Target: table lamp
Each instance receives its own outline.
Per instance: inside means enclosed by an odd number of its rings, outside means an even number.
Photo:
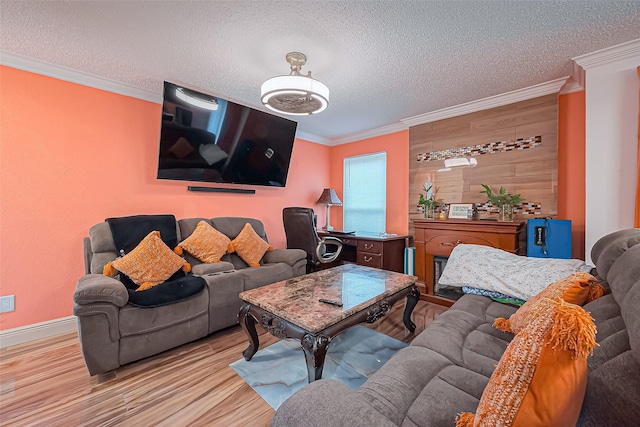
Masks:
[[[334,189],[332,188],[325,188],[316,203],[317,204],[322,204],[327,206],[326,213],[326,224],[323,228],[323,230],[330,231],[334,229],[330,224],[330,206],[335,205],[342,206],[342,202],[338,197]]]

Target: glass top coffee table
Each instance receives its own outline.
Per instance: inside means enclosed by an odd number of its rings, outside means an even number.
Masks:
[[[417,277],[389,271],[351,264],[346,264],[240,293],[240,298],[245,302],[239,312],[238,317],[240,324],[249,337],[250,344],[243,354],[245,360],[250,361],[260,347],[255,324],[260,324],[266,331],[279,338],[294,338],[300,340],[306,358],[309,382],[320,379],[328,346],[332,338],[350,327],[360,323],[373,323],[387,314],[394,303],[406,296],[407,300],[403,316],[403,323],[410,332],[415,332],[415,325],[409,318],[419,299],[419,290],[415,284]],[[325,303],[321,299],[341,302],[342,307]]]

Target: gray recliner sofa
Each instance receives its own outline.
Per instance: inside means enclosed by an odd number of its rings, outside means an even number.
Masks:
[[[219,263],[205,264],[190,256],[184,255],[192,266],[192,273],[205,279],[206,285],[202,291],[188,299],[157,307],[137,307],[128,303],[129,295],[124,285],[117,279],[102,275],[104,265],[117,257],[116,250],[110,228],[106,221],[93,226],[84,240],[85,275],[79,279],[73,298],[75,302],[73,312],[77,316],[79,337],[82,351],[89,373],[93,375],[113,370],[123,365],[164,351],[197,339],[237,323],[237,315],[242,303],[238,296],[240,292],[306,274],[306,253],[298,249],[275,249],[266,253],[259,267],[251,268],[235,253],[224,255]],[[197,218],[181,219],[176,222],[178,242],[190,235],[202,219],[233,240],[240,232],[246,223],[250,223],[259,236],[268,241],[263,223],[255,218],[221,217],[211,219]]]
[[[517,309],[478,295],[465,295],[413,340],[410,346],[399,351],[355,392],[336,380],[319,380],[305,386],[282,404],[273,418],[272,426],[399,426],[408,427],[423,426],[450,427],[455,425],[456,415],[462,412],[475,412],[482,394],[496,365],[514,335],[496,330],[492,325],[496,318],[510,316]],[[583,306],[594,318],[597,328],[597,346],[588,361],[587,389],[578,424],[591,427],[636,426],[640,410],[640,229],[627,229],[605,236],[594,245],[591,256],[596,266],[595,274],[611,292]]]

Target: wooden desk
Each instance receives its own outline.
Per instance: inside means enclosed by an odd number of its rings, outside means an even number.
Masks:
[[[408,244],[409,235],[401,235],[381,237],[376,234],[361,233],[351,234],[343,234],[327,232],[323,230],[318,230],[319,237],[330,236],[338,238],[342,241],[343,245],[342,259],[348,262],[352,262],[361,265],[402,273],[404,270],[404,249]]]
[[[455,246],[462,243],[483,245],[505,250],[518,255],[526,255],[526,229],[525,222],[505,222],[478,220],[460,220],[449,219],[445,220],[414,220],[415,236],[414,242],[416,250],[416,274],[419,280],[418,286],[425,291],[420,298],[428,301],[449,306],[453,304],[452,300],[434,295],[434,256],[448,257]],[[424,289],[419,285],[424,284]]]

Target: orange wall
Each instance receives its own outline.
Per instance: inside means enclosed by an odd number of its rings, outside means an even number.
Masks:
[[[558,219],[570,219],[572,223],[572,254],[573,258],[585,259],[585,215],[586,167],[585,141],[586,123],[585,92],[581,91],[559,96],[558,105]]]
[[[333,147],[331,151],[330,169],[331,185],[336,191],[340,199],[344,201],[343,196],[343,176],[344,158],[347,157],[379,152],[387,152],[387,198],[386,229],[387,233],[408,234],[408,200],[409,166],[408,162],[409,136],[409,130],[394,133],[362,140],[351,143]],[[343,215],[342,208],[335,206],[331,208],[331,224],[337,229],[342,228]],[[326,208],[318,206],[317,209],[319,225],[324,225]]]
[[[331,147],[296,139],[286,188],[248,187],[257,189],[256,195],[200,193],[187,192],[187,182],[156,180],[156,171],[161,105],[0,65],[0,245],[0,295],[15,295],[16,311],[0,315],[0,329],[7,329],[72,315],[72,297],[76,282],[83,273],[82,240],[92,225],[108,217],[141,214],[172,213],[178,218],[192,217],[239,216],[256,217],[264,222],[271,244],[275,247],[286,247],[281,211],[284,206],[313,206],[323,188],[330,185],[329,168]]]

